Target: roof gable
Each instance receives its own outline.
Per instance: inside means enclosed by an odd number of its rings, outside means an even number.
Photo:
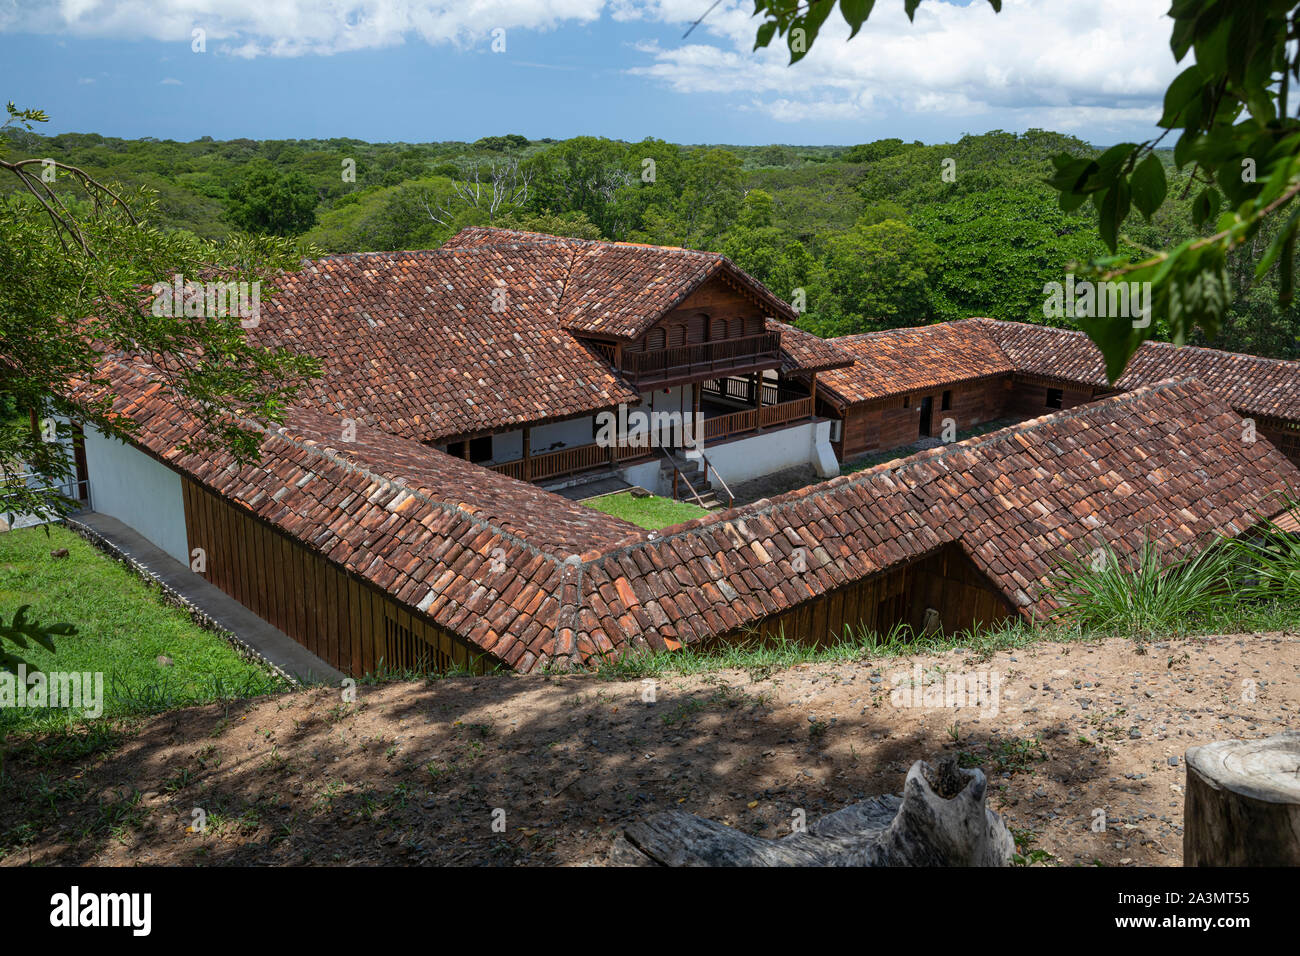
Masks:
[[[562,326],[576,333],[626,340],[639,338],[708,279],[722,276],[770,310],[773,316],[791,323],[797,316],[790,307],[723,255],[684,248],[566,238],[514,231],[475,227],[458,232],[444,247],[522,248],[532,244],[567,249],[570,256],[568,273],[557,310]]]

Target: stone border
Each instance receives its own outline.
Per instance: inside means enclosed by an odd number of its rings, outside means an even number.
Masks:
[[[295,690],[309,686],[268,659],[264,655],[192,602],[181,592],[167,584],[145,565],[110,541],[95,529],[70,516],[63,519],[63,524],[109,558],[123,564],[146,584],[155,586],[161,591],[163,603],[185,610],[196,625],[224,639],[244,659],[262,666],[284,680]]]

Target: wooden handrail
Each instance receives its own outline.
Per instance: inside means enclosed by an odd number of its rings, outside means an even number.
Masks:
[[[702,394],[729,400],[752,404],[751,383],[747,378],[727,377],[708,381],[702,384]],[[783,388],[776,384],[764,382],[762,392],[764,405],[774,405],[807,397],[807,392]]]
[[[728,497],[728,508],[734,507],[734,496],[722,475],[709,461],[701,449],[700,454],[701,459],[705,465],[705,475],[706,483],[709,479],[709,471],[711,467],[714,474]]]
[[[705,424],[705,440],[711,440],[811,416],[814,410],[813,400],[810,396],[801,399],[706,419]]]
[[[491,470],[525,481],[542,480],[611,464],[610,447],[596,443],[563,448],[556,451],[487,466]],[[647,454],[650,449],[623,445],[614,447],[613,461],[621,461]]]
[[[674,500],[679,500],[677,493],[677,484],[679,476],[685,482],[699,506],[707,510],[702,498],[698,493],[684,472],[679,469],[671,454],[667,449],[660,447],[660,451],[668,461],[674,472],[673,493]]]

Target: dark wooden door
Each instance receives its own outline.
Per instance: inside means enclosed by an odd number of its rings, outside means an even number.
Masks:
[[[932,396],[926,396],[921,399],[920,410],[920,414],[919,437],[930,437],[932,428],[932,422],[933,400]]]

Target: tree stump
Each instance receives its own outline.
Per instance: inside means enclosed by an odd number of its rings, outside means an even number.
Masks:
[[[1188,749],[1184,823],[1184,866],[1300,866],[1300,732],[1291,731],[1264,739],[1223,741]]]
[[[614,840],[609,862],[619,865],[670,866],[1008,866],[1014,851],[1014,840],[999,816],[985,807],[987,783],[981,770],[960,770],[950,757],[936,769],[918,760],[907,773],[902,796],[885,795],[844,808],[810,825],[807,830],[774,841],[756,837],[682,811],[659,813],[642,822],[630,825]]]

